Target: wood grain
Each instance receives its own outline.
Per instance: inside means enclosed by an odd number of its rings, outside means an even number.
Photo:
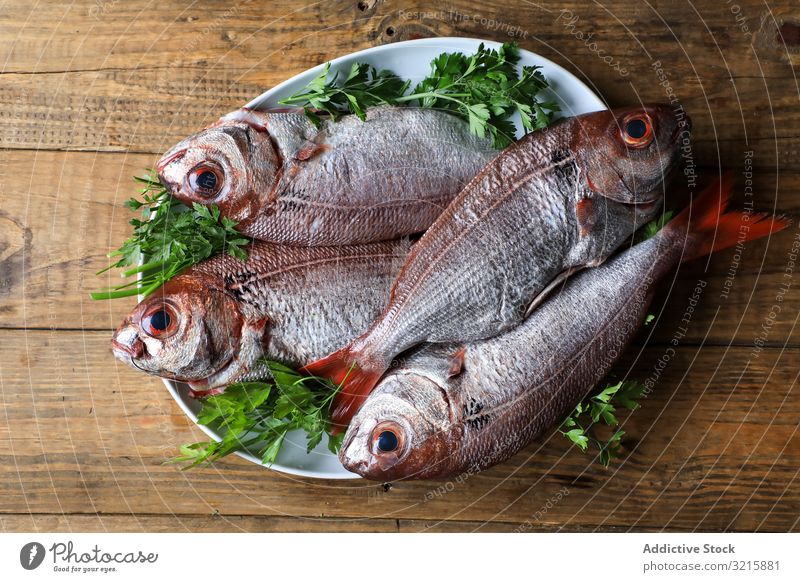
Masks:
[[[74,2],[4,3],[0,22],[0,330],[0,531],[694,531],[800,531],[800,458],[798,437],[800,346],[797,264],[790,249],[800,231],[800,105],[796,68],[800,61],[800,10],[793,1],[738,0],[739,14],[717,1],[558,3],[455,0],[443,6],[417,0],[398,3],[381,0],[278,3],[210,0],[204,3],[82,0]],[[130,177],[148,167],[173,143],[284,79],[331,58],[384,43],[446,35],[515,41],[578,74],[612,105],[676,99],[694,119],[693,157],[702,187],[723,167],[738,173],[734,206],[743,204],[745,159],[752,150],[755,206],[795,218],[794,226],[770,239],[682,266],[662,287],[651,309],[657,320],[643,328],[617,372],[654,383],[643,407],[624,422],[626,458],[606,471],[552,433],[499,467],[447,482],[396,483],[390,488],[368,482],[321,481],[284,476],[231,457],[213,467],[184,472],[163,464],[182,443],[203,439],[157,381],[118,364],[109,353],[109,334],[136,301],[91,302],[87,293],[115,280],[93,276],[129,232],[123,201],[136,191]],[[668,207],[684,205],[688,194],[680,180],[669,192]],[[695,306],[691,298],[699,282],[706,282]]]
[[[38,28],[8,46],[0,94],[5,130],[0,137],[0,147],[161,153],[185,136],[283,80],[325,60],[382,42],[445,35],[517,40],[523,46],[552,59],[584,78],[612,105],[669,100],[673,94],[695,120],[694,156],[698,164],[737,163],[745,151],[753,151],[756,168],[799,168],[800,137],[795,132],[800,116],[797,80],[791,71],[798,52],[775,37],[780,26],[793,12],[779,3],[769,11],[754,5],[737,20],[728,7],[712,1],[661,4],[657,12],[645,4],[617,5],[605,12],[569,1],[556,10],[532,3],[523,6],[510,22],[503,2],[462,2],[447,10],[433,10],[424,2],[412,2],[400,10],[384,2],[371,3],[371,8],[360,11],[356,2],[322,2],[289,12],[248,2],[220,3],[199,15],[181,3],[168,3],[155,14],[142,1],[121,3],[112,1],[77,8],[54,5],[36,11]],[[84,36],[60,37],[61,43],[48,42],[66,20],[87,31]],[[704,26],[688,27],[678,25],[687,12],[695,9]],[[19,34],[13,21],[2,31],[12,39]],[[322,35],[318,25],[323,12],[329,25]],[[17,27],[25,11],[13,12]],[[666,81],[657,74],[660,62]],[[612,67],[596,52],[613,60]],[[138,42],[142,34],[153,42]]]
[[[338,533],[344,532],[391,533],[443,532],[452,533],[481,531],[506,533],[519,532],[553,532],[556,527],[538,524],[520,529],[520,524],[504,522],[436,521],[393,519],[352,520],[337,518],[328,518],[324,520],[286,517],[215,515],[204,516],[156,515],[144,515],[132,513],[115,515],[85,515],[75,514],[53,515],[38,514],[28,515],[0,515],[0,532],[25,531],[65,533],[70,532],[119,532],[123,533],[210,532],[234,533],[267,532],[315,532]],[[599,531],[616,532],[621,528],[603,527]],[[576,526],[575,531],[595,531]],[[641,531],[657,531],[643,527]]]
[[[797,48],[778,36],[780,25],[797,18],[797,7],[787,1],[771,2],[769,7],[751,0],[739,2],[749,34],[745,32],[730,9],[711,0],[646,3],[610,2],[603,6],[574,1],[559,2],[558,7],[533,2],[516,4],[511,12],[504,1],[459,0],[440,7],[421,0],[411,0],[400,5],[380,0],[362,4],[348,0],[302,1],[287,5],[248,1],[228,2],[212,0],[196,6],[175,0],[162,1],[156,10],[144,0],[84,2],[52,2],[34,8],[26,3],[11,3],[5,8],[0,33],[5,40],[0,57],[5,72],[51,72],[158,67],[183,68],[200,65],[205,68],[230,67],[272,69],[280,79],[295,67],[311,66],[335,55],[386,42],[430,36],[460,36],[527,41],[541,53],[562,54],[572,60],[597,54],[574,33],[594,33],[594,40],[617,60],[637,65],[657,58],[705,78],[722,66],[736,74],[779,76],[789,64],[797,64]],[[574,15],[580,18],[573,27],[567,26]]]
[[[767,349],[745,366],[751,356],[745,348],[681,347],[670,359],[642,408],[624,423],[626,459],[606,471],[555,435],[536,443],[506,463],[484,472],[445,482],[398,482],[387,491],[378,483],[322,481],[285,476],[232,457],[212,467],[183,472],[163,463],[184,443],[203,438],[173,402],[157,380],[147,378],[112,361],[106,332],[61,332],[0,330],[4,421],[0,435],[0,462],[9,469],[0,474],[0,514],[34,513],[83,514],[90,513],[200,516],[219,515],[293,516],[314,519],[333,517],[352,520],[403,519],[431,521],[490,521],[572,528],[631,527],[694,529],[797,529],[800,452],[796,418],[800,411],[796,364],[800,349]],[[640,379],[651,378],[665,348],[651,348],[637,356],[634,350],[618,371]],[[564,487],[568,492],[552,510],[536,515]]]
[[[15,148],[163,153],[181,139],[243,104],[288,77],[304,70],[299,68],[279,77],[268,67],[265,72],[225,67],[216,72],[199,69],[158,69],[106,70],[69,73],[0,75],[0,106],[4,111],[6,129],[0,136],[0,147]],[[745,152],[753,151],[753,165],[757,168],[774,168],[777,162],[786,169],[799,169],[800,136],[791,134],[800,119],[800,107],[795,80],[789,76],[769,80],[747,77],[729,81],[721,76],[707,88],[692,83],[677,85],[681,73],[675,73],[675,83],[682,105],[694,120],[693,156],[695,165],[710,166],[724,160],[726,165],[741,166]],[[662,88],[645,69],[635,79],[618,78],[597,89],[611,106],[668,100]],[[601,78],[603,71],[589,69],[586,74]]]

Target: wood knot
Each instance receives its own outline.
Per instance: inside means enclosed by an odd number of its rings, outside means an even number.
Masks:
[[[32,237],[31,231],[20,222],[0,212],[0,296],[11,294],[22,278],[22,258],[26,252],[30,253],[30,248]],[[7,308],[0,308],[1,312]]]
[[[0,264],[4,262],[24,248],[25,244],[25,229],[19,224],[8,217],[0,216]]]

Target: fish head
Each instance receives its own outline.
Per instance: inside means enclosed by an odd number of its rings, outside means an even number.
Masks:
[[[179,277],[168,282],[159,290],[139,303],[117,329],[112,338],[112,351],[118,359],[139,370],[162,377],[191,383],[204,380],[218,373],[236,359],[240,346],[243,319],[233,298],[202,280]]]
[[[455,440],[450,435],[452,428],[449,402],[446,393],[435,380],[422,374],[401,372],[388,375],[370,396],[352,420],[346,432],[338,457],[346,469],[369,479],[386,481],[404,478],[418,479],[436,476],[448,469]]]
[[[593,192],[620,203],[642,205],[647,212],[648,206],[657,204],[663,198],[663,184],[680,159],[682,151],[689,146],[692,125],[689,116],[681,109],[677,110],[669,105],[655,104],[602,111],[576,117],[571,147],[576,154],[577,162],[585,173],[588,185]]]
[[[190,206],[194,204],[219,206],[222,215],[245,225],[254,220],[269,203],[270,196],[280,174],[281,162],[266,126],[266,116],[262,115],[263,123],[255,122],[254,112],[249,116],[228,116],[182,141],[166,153],[156,165],[156,171],[161,182],[172,196]]]

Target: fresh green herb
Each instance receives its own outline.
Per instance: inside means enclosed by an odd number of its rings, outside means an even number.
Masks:
[[[514,141],[515,128],[510,118],[515,113],[519,114],[525,133],[548,126],[559,107],[555,102],[540,102],[536,96],[549,85],[537,66],[525,66],[518,70],[520,55],[517,43],[504,43],[498,50],[486,49],[482,43],[475,54],[468,56],[461,53],[443,53],[431,62],[431,74],[418,84],[410,94],[405,94],[409,86],[389,70],[378,71],[366,64],[353,64],[346,78],[340,84],[338,72],[328,79],[330,63],[300,92],[280,101],[283,105],[303,105],[306,115],[317,125],[320,121],[319,112],[325,112],[337,119],[343,114],[354,113],[363,120],[368,107],[379,105],[415,104],[422,107],[443,109],[463,118],[469,122],[471,132],[481,137],[490,136],[496,148],[503,148]]]
[[[608,385],[600,392],[579,403],[559,428],[559,432],[583,451],[587,451],[591,446],[600,452],[599,460],[607,468],[613,458],[618,458],[621,450],[621,440],[626,432],[616,429],[609,431],[607,427],[615,427],[619,424],[614,413],[618,405],[635,411],[640,406],[636,401],[644,394],[644,384],[631,380]],[[644,225],[637,234],[637,242],[641,242],[655,236],[672,218],[672,211],[666,211],[658,218]],[[597,424],[605,425],[608,438],[600,438],[596,433]],[[656,317],[648,313],[643,324],[646,326],[653,322]]]
[[[519,73],[517,66],[520,59],[519,47],[514,43],[504,43],[498,50],[486,49],[482,43],[475,54],[468,56],[458,53],[443,53],[431,63],[431,74],[416,86],[410,95],[398,98],[398,102],[415,101],[423,107],[443,109],[452,112],[469,121],[471,131],[481,137],[490,136],[496,148],[504,148],[514,141],[515,130],[510,118],[515,113],[519,113],[525,133],[548,126],[555,112],[560,111],[556,102],[539,102],[536,96],[549,85],[537,66],[524,66]]]
[[[294,105],[303,105],[305,113],[315,125],[319,127],[321,120],[317,112],[325,112],[335,120],[347,113],[355,113],[363,122],[366,118],[365,109],[380,105],[393,105],[397,103],[397,97],[402,96],[410,85],[389,70],[378,71],[373,67],[364,63],[353,63],[348,74],[340,84],[338,71],[328,80],[330,63],[327,63],[318,75],[300,92],[280,101],[281,104]]]
[[[641,242],[654,236],[670,221],[673,215],[673,211],[665,211],[660,217],[651,221],[643,226],[639,232],[637,238],[637,242]]]
[[[134,178],[145,186],[141,189],[141,199],[132,198],[126,202],[126,206],[133,211],[142,210],[141,219],[135,218],[129,222],[133,227],[133,235],[108,256],[116,261],[99,272],[98,276],[113,268],[132,267],[122,273],[122,277],[135,277],[136,279],[104,291],[92,293],[91,297],[96,300],[118,298],[141,294],[147,296],[181,271],[204,260],[217,253],[224,252],[242,260],[247,259],[243,247],[250,241],[235,230],[236,223],[225,217],[220,217],[219,209],[213,205],[207,207],[195,203],[191,209],[170,196],[158,180],[154,173],[150,173],[146,178]]]
[[[598,393],[580,402],[559,428],[559,432],[584,452],[591,447],[599,451],[599,461],[603,466],[608,467],[612,459],[619,457],[621,452],[621,440],[625,432],[616,428],[620,424],[615,414],[620,406],[632,411],[641,407],[637,401],[644,393],[644,385],[635,381],[622,381],[615,384],[610,384]],[[598,427],[608,435],[601,437],[598,433]]]
[[[339,388],[325,379],[300,375],[295,371],[277,362],[267,361],[271,377],[264,381],[234,383],[225,389],[224,393],[204,399],[198,418],[199,424],[213,427],[223,433],[222,441],[207,441],[184,445],[180,449],[180,455],[167,462],[174,463],[187,463],[186,469],[202,464],[209,464],[236,451],[246,450],[261,458],[262,462],[268,465],[274,462],[288,432],[297,429],[305,430],[307,437],[307,449],[309,453],[322,439],[324,433],[328,435],[328,449],[335,454],[341,445],[343,434],[332,435],[329,419],[329,409],[334,396]]]

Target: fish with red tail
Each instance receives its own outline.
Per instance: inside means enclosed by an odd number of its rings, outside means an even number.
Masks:
[[[735,245],[741,241],[741,225],[748,224],[747,240],[767,236],[786,227],[789,221],[766,215],[724,212],[730,189],[730,177],[708,189],[655,236],[624,251],[596,269],[587,270],[570,279],[562,290],[550,297],[518,327],[495,338],[460,346],[425,346],[387,375],[356,415],[346,433],[338,456],[347,469],[364,477],[385,482],[398,479],[442,478],[479,471],[505,460],[566,417],[608,371],[640,327],[660,279],[680,263]],[[452,355],[460,349],[464,353],[455,359]]]
[[[174,198],[187,204],[216,205],[222,216],[237,221],[237,230],[252,238],[275,243],[308,246],[333,246],[390,240],[425,231],[469,180],[498,153],[488,140],[471,135],[468,123],[443,111],[400,107],[379,107],[367,110],[365,122],[350,114],[337,121],[324,120],[318,129],[301,111],[260,111],[241,109],[223,117],[220,121],[180,142],[163,156],[156,168],[160,180]]]
[[[217,392],[232,382],[268,377],[268,370],[260,360],[265,357],[295,367],[340,347],[364,331],[385,305],[390,287],[408,253],[410,241],[400,240],[344,247],[291,247],[255,241],[247,247],[248,259],[242,261],[227,255],[218,255],[183,272],[141,302],[121,324],[112,338],[113,352],[118,359],[146,373],[189,383],[197,396]]]
[[[664,104],[591,113],[567,119],[529,135],[507,148],[472,180],[416,244],[393,287],[388,306],[370,329],[347,347],[306,366],[306,372],[344,384],[333,405],[333,422],[345,426],[396,356],[418,344],[471,341],[492,337],[517,326],[545,295],[578,269],[599,265],[640,227],[661,211],[664,179],[680,158],[680,143],[688,138],[691,128],[688,118],[677,119],[673,110]]]

